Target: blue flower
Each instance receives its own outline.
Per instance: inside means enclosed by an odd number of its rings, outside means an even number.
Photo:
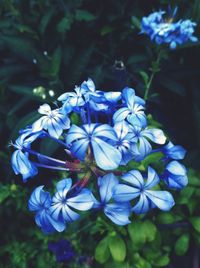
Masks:
[[[106,216],[113,222],[118,225],[125,225],[130,223],[129,217],[130,213],[130,204],[127,202],[111,202],[113,195],[113,191],[116,186],[119,182],[117,178],[114,176],[115,175],[111,173],[99,178],[98,179],[98,184],[101,201],[99,203],[98,201],[94,199],[95,203],[94,207],[97,208],[102,208]]]
[[[188,184],[188,180],[186,168],[181,164],[177,161],[171,161],[166,167],[163,178],[168,187],[173,189],[177,189],[179,190],[183,188]]]
[[[149,190],[158,184],[159,178],[155,170],[148,166],[148,174],[147,179],[145,182],[141,174],[138,170],[133,170],[123,175],[122,178],[127,184],[119,184],[115,186],[113,196],[114,199],[119,202],[127,202],[139,197],[138,201],[132,209],[136,214],[141,214],[145,213],[152,208],[157,207],[163,211],[167,211],[171,209],[174,204],[174,200],[172,196],[169,192],[165,191]]]
[[[84,96],[86,101],[91,109],[95,111],[99,111],[104,112],[110,109],[113,104],[120,100],[121,96],[121,92],[105,92],[100,90],[96,90],[96,88],[94,82],[90,78],[86,81],[85,81],[81,84],[81,88],[85,90]]]
[[[122,104],[126,107],[121,108],[114,113],[113,117],[113,121],[116,122],[122,121],[126,119],[127,119],[127,121],[133,125],[144,126],[146,126],[146,117],[144,111],[144,109],[145,101],[135,95],[135,91],[131,88],[130,88],[126,87],[128,88],[123,89],[122,96],[124,103]]]
[[[85,90],[84,90],[80,87],[75,87],[74,92],[67,92],[61,95],[58,99],[58,100],[63,102],[63,110],[67,112],[69,112],[73,109],[77,110],[76,109],[77,107],[81,107],[85,105],[85,101],[84,96]]]
[[[22,152],[21,150],[17,150],[12,154],[11,161],[12,167],[16,175],[21,174],[24,182],[30,177],[31,177],[35,176],[38,172],[37,168],[35,166],[29,159],[29,154],[26,152]]]
[[[118,167],[121,161],[121,154],[113,145],[109,144],[109,140],[113,140],[116,141],[117,139],[116,135],[112,127],[106,124],[101,125],[97,124],[85,124],[81,128],[73,124],[68,133],[66,140],[67,145],[72,147],[70,149],[74,156],[81,160],[84,160],[89,146],[91,146],[96,164],[101,168],[105,170],[110,170],[114,169]]]
[[[59,138],[62,133],[64,129],[69,129],[70,127],[70,120],[66,114],[64,113],[62,109],[59,109],[51,110],[50,106],[48,104],[44,104],[39,107],[38,111],[41,115],[42,113],[44,115],[34,123],[33,122],[32,129],[34,132],[39,131],[43,129],[48,130],[50,136],[57,138]]]
[[[48,247],[50,251],[51,251],[55,254],[57,262],[67,262],[67,263],[71,261],[75,255],[75,253],[70,242],[71,241],[65,240],[60,240],[57,242],[49,242]]]
[[[29,159],[29,153],[23,150],[26,148],[30,148],[32,142],[36,140],[39,137],[44,135],[43,131],[40,131],[33,133],[31,128],[28,128],[20,132],[22,133],[13,145],[17,150],[13,152],[12,156],[11,157],[11,164],[14,171],[16,175],[21,174],[25,182],[29,177],[33,177],[34,176],[38,173],[38,169],[37,168]]]
[[[57,188],[57,192],[56,193],[52,199],[52,204],[50,208],[51,214],[51,215],[56,221],[60,220],[63,222],[71,222],[76,220],[79,218],[79,214],[72,210],[72,208],[77,209],[75,210],[85,211],[91,209],[94,203],[92,194],[90,190],[85,188],[84,188],[79,192],[76,194],[70,195],[70,190],[72,185],[72,181],[69,177],[68,179],[64,179],[58,182],[56,188]]]
[[[29,210],[32,211],[36,212],[35,221],[37,225],[41,228],[44,233],[51,233],[55,231],[61,232],[65,229],[65,225],[63,221],[55,220],[51,217],[49,209],[51,206],[52,200],[49,192],[45,192],[43,189],[44,186],[38,186],[33,192],[29,200],[28,207],[29,205]]]
[[[129,140],[133,140],[135,143],[131,146],[133,156],[136,161],[140,161],[142,160],[151,152],[152,148],[151,144],[150,144],[149,140],[157,144],[164,144],[166,141],[166,137],[163,132],[162,130],[154,128],[147,128],[143,129],[142,127],[137,126],[133,126],[129,128],[129,132],[127,136],[127,137]]]
[[[196,24],[190,20],[179,20],[178,22],[174,22],[174,17],[176,12],[174,12],[173,16],[172,16],[168,18],[164,18],[164,15],[167,13],[163,11],[158,11],[160,12],[154,12],[148,16],[147,17],[143,17],[141,24],[142,28],[142,33],[146,33],[150,36],[151,40],[155,40],[155,42],[159,45],[164,43],[169,44],[169,45],[171,49],[175,49],[177,45],[181,45],[189,41],[196,42],[198,39],[194,36],[193,35]]]
[[[116,134],[118,139],[117,142],[114,143],[116,148],[120,151],[122,155],[122,159],[121,160],[120,165],[126,165],[132,158],[133,160],[133,154],[131,148],[131,147],[137,140],[133,138],[130,139],[128,135],[128,134],[130,130],[130,126],[126,121],[122,121],[116,123],[113,128],[114,128]]]
[[[186,153],[186,151],[183,147],[179,145],[175,145],[171,142],[170,142],[165,146],[161,149],[161,150],[167,159],[169,158],[171,159],[180,160],[184,158]]]

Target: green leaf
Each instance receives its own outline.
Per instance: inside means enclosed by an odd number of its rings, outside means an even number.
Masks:
[[[28,39],[16,36],[7,36],[3,35],[5,36],[1,36],[2,41],[4,41],[8,48],[15,53],[21,57],[32,61],[35,57],[37,53],[33,43],[30,39]]]
[[[173,215],[169,212],[160,212],[158,216],[157,217],[157,222],[160,224],[170,224],[174,223],[175,220]]]
[[[189,234],[184,234],[176,241],[175,246],[175,250],[176,254],[180,256],[184,255],[187,251],[189,247],[189,238],[190,240]]]
[[[70,118],[71,124],[80,125],[81,124],[81,120],[79,115],[73,112],[72,114],[71,112]]]
[[[110,255],[110,253],[108,245],[108,239],[107,237],[103,239],[102,239],[98,244],[95,250],[95,258],[98,262],[102,264],[106,262],[108,259]]]
[[[136,54],[134,55],[133,55],[128,58],[127,65],[136,64],[147,61],[147,57],[145,55],[141,54]]]
[[[139,73],[141,76],[143,80],[145,85],[147,86],[149,79],[149,77],[147,73],[143,71],[140,71]]]
[[[160,152],[157,152],[153,153],[149,155],[142,161],[141,162],[141,163],[146,169],[150,164],[155,163],[159,163],[159,161],[163,156],[164,155]]]
[[[81,21],[91,21],[97,18],[96,17],[96,16],[89,12],[90,11],[78,9],[76,11],[75,18],[76,20]]]
[[[156,236],[157,229],[155,225],[149,220],[147,220],[143,222],[143,231],[146,237],[146,241],[149,242],[155,241],[154,240]]]
[[[71,26],[73,22],[73,20],[71,16],[65,16],[67,17],[63,17],[59,22],[57,25],[57,31],[61,33],[66,33],[66,31],[70,30]]]
[[[178,198],[177,203],[180,204],[188,204],[188,200],[190,199],[193,194],[195,190],[195,188],[193,187],[187,186],[189,187],[187,187],[181,191],[180,197]]]
[[[124,260],[126,256],[126,247],[125,243],[121,237],[117,235],[109,237],[109,248],[112,256],[114,260],[120,262],[124,261]]]
[[[0,184],[0,203],[2,203],[10,194],[10,185],[4,185]]]
[[[105,25],[107,26],[104,26],[101,30],[100,34],[103,36],[104,36],[114,31],[115,29],[115,28],[109,25]]]
[[[160,267],[167,266],[169,264],[170,260],[169,256],[168,255],[164,255],[159,257],[156,259],[156,260],[154,264],[156,267]]]
[[[44,16],[42,18],[40,22],[39,28],[38,28],[41,34],[44,34],[45,31],[48,25],[48,24],[52,18],[52,15],[53,17],[55,11],[52,9],[47,9]]]
[[[141,29],[141,25],[140,21],[137,17],[133,16],[132,15],[131,20],[132,26],[140,30]]]
[[[51,75],[53,77],[59,76],[58,75],[60,68],[61,60],[62,52],[60,47],[56,47],[58,48],[54,51],[51,61],[51,66],[49,70],[49,75]]]
[[[149,220],[143,221],[137,220],[128,225],[128,231],[131,239],[133,243],[133,247],[139,248],[146,242],[150,242],[154,241],[156,237],[157,229],[155,225]]]
[[[200,232],[200,217],[192,217],[189,219],[192,225],[197,232]]]
[[[134,221],[130,224],[128,226],[128,230],[129,234],[134,246],[136,247],[140,247],[143,243],[144,244],[146,240],[146,236],[144,232],[143,231],[142,222],[138,220],[137,220],[135,221]]]

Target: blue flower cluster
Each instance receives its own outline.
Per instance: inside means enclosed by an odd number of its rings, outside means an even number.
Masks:
[[[144,17],[142,19],[141,25],[142,29],[142,33],[145,33],[150,36],[151,40],[155,40],[155,41],[158,45],[163,44],[169,44],[170,49],[174,49],[178,46],[176,45],[181,45],[189,41],[195,42],[199,39],[193,35],[195,27],[196,27],[196,23],[195,23],[188,19],[186,20],[180,20],[176,22],[174,22],[174,18],[176,11],[174,12],[173,16],[171,16],[167,17],[165,11],[157,11],[159,12],[154,12],[149,15],[150,16]]]
[[[88,79],[72,92],[66,92],[57,99],[62,102],[61,107],[51,111],[49,104],[43,104],[38,111],[42,116],[30,126],[20,132],[20,136],[13,145],[15,149],[11,159],[13,169],[16,174],[21,174],[24,181],[38,173],[38,168],[45,168],[82,174],[81,178],[73,182],[71,178],[66,178],[58,182],[56,186],[56,191],[53,196],[48,192],[44,190],[44,186],[39,186],[33,192],[29,201],[29,210],[35,212],[35,223],[47,234],[55,231],[62,232],[70,222],[77,221],[82,211],[95,210],[100,210],[114,223],[118,225],[126,225],[130,222],[131,213],[142,214],[154,208],[158,208],[164,211],[170,210],[174,204],[174,199],[168,191],[161,189],[164,185],[171,189],[181,189],[187,185],[188,181],[186,168],[177,161],[184,158],[186,151],[182,146],[177,146],[170,142],[166,143],[167,138],[161,129],[148,126],[148,121],[145,112],[145,100],[135,95],[134,89],[126,87],[120,92],[105,92],[101,90],[97,90],[92,80]],[[66,159],[62,160],[47,156],[30,148],[34,141],[45,138],[50,138],[59,143],[67,154]],[[156,168],[149,166],[146,172],[128,167],[130,163],[139,164],[147,157],[158,152],[163,156],[159,163],[163,165],[163,173],[158,175]],[[98,190],[93,192],[86,187],[92,179]],[[74,113],[79,117],[79,124],[73,124],[70,119]]]

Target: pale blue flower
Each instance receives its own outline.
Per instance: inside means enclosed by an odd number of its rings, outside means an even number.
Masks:
[[[119,184],[115,186],[113,196],[114,199],[119,202],[125,202],[130,201],[136,198],[140,198],[136,203],[132,209],[136,214],[141,214],[145,213],[153,207],[157,207],[163,211],[167,211],[171,209],[174,204],[174,200],[172,196],[169,192],[165,191],[151,190],[150,189],[156,186],[159,182],[159,178],[155,170],[148,166],[148,175],[146,180],[144,180],[142,174],[138,170],[134,170],[130,171],[122,176],[122,180],[127,184]]]
[[[98,201],[94,199],[95,203],[94,207],[97,208],[103,209],[104,212],[107,217],[113,222],[118,225],[125,225],[130,223],[129,217],[130,215],[130,204],[127,202],[112,202],[113,192],[113,191],[115,187],[119,183],[118,179],[114,176],[115,175],[111,173],[99,178],[98,179],[98,184],[100,196],[101,201],[99,203]]]
[[[181,164],[177,161],[172,161],[166,166],[163,178],[168,187],[173,189],[177,189],[179,190],[185,187],[188,183],[187,171],[184,165]]]
[[[56,220],[60,220],[64,222],[71,222],[76,220],[79,218],[79,214],[72,209],[75,209],[81,211],[85,211],[91,209],[94,203],[92,194],[90,190],[85,188],[81,189],[80,192],[76,193],[77,192],[73,193],[70,194],[70,190],[72,185],[72,181],[71,178],[67,178],[60,181],[56,184],[57,191],[53,198],[52,199],[52,204],[50,209],[51,213],[51,216]]]
[[[130,141],[132,140],[135,142],[131,147],[134,158],[136,161],[140,161],[144,159],[152,150],[152,147],[149,141],[151,141],[155,143],[156,144],[162,145],[163,144],[166,142],[166,137],[163,132],[162,130],[154,128],[148,128],[148,127],[144,129],[142,127],[138,126],[131,126],[133,127],[129,127],[129,132],[127,136]]]
[[[133,160],[133,154],[131,148],[132,145],[138,140],[133,138],[130,139],[128,135],[131,126],[125,121],[120,121],[115,124],[113,128],[114,129],[117,136],[118,141],[114,143],[116,148],[120,151],[122,155],[122,159],[121,160],[120,165],[126,165],[132,158]]]
[[[170,159],[180,160],[184,158],[186,153],[186,151],[183,147],[179,145],[175,145],[171,142],[170,142],[165,146],[161,149],[161,150],[165,156],[165,158]]]
[[[174,49],[178,46],[176,45],[181,45],[189,41],[194,42],[198,41],[198,38],[193,35],[194,34],[194,30],[197,24],[188,19],[186,20],[180,20],[176,22],[174,22],[174,18],[176,13],[176,8],[173,15],[168,17],[164,11],[154,12],[148,16],[142,18],[141,27],[142,25],[142,33],[145,33],[150,36],[151,40],[155,40],[155,42],[159,45],[164,43],[169,44],[170,49]]]
[[[28,207],[29,205],[29,210],[32,211],[36,212],[35,221],[37,225],[41,228],[44,233],[51,233],[55,231],[61,232],[65,229],[65,225],[63,221],[57,220],[55,220],[51,217],[49,209],[51,205],[52,200],[49,192],[45,192],[43,189],[44,186],[38,186],[33,192],[29,200]]]
[[[63,130],[71,128],[70,127],[70,120],[67,115],[68,114],[64,113],[62,109],[59,109],[51,110],[50,106],[48,104],[44,104],[39,107],[38,112],[43,115],[42,117],[32,124],[32,129],[34,132],[39,131],[43,129],[48,131],[49,135],[58,139],[61,135],[63,131]]]
[[[101,168],[105,170],[110,170],[114,169],[118,167],[121,161],[121,154],[113,145],[109,144],[109,140],[116,141],[117,139],[116,135],[112,127],[106,124],[101,125],[97,124],[86,124],[81,127],[74,125],[73,124],[68,133],[66,140],[67,145],[69,146],[71,145],[70,149],[71,153],[79,159],[83,161],[85,159],[88,148],[91,146],[96,164]]]
[[[124,107],[119,109],[114,113],[113,117],[113,121],[116,122],[122,121],[126,119],[127,121],[133,125],[144,126],[146,126],[146,117],[144,111],[144,109],[145,101],[135,95],[135,93],[134,89],[130,88],[126,87],[128,88],[123,89],[122,96],[123,101],[123,105]]]
[[[24,149],[29,149],[31,145],[31,143],[37,139],[37,138],[42,136],[44,135],[43,131],[39,131],[34,133],[33,132],[31,128],[28,128],[20,132],[22,133],[18,138],[13,145],[16,149],[13,153],[11,157],[11,161],[12,167],[16,175],[21,174],[23,178],[23,181],[26,181],[29,177],[33,177],[34,176],[38,173],[38,169],[37,168],[29,159],[29,153]]]

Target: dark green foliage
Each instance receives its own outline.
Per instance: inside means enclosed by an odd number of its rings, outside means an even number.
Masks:
[[[93,262],[91,267],[140,268],[166,267],[178,255],[186,255],[189,260],[188,266],[182,263],[178,266],[185,268],[191,267],[194,249],[200,246],[200,211],[199,207],[200,189],[200,173],[192,169],[199,169],[200,105],[200,80],[199,43],[188,44],[173,51],[161,51],[161,61],[157,61],[159,50],[146,36],[138,35],[141,17],[156,9],[167,8],[169,1],[110,0],[106,1],[78,0],[2,0],[0,4],[0,131],[0,169],[1,173],[0,194],[0,217],[1,221],[0,260],[2,267],[9,268],[89,267],[88,263],[78,264],[79,256],[92,257]],[[101,218],[96,219],[97,215],[84,217],[80,222],[70,225],[66,232],[45,237],[34,223],[33,215],[27,210],[27,201],[33,188],[48,182],[50,188],[52,179],[58,179],[67,175],[43,172],[38,177],[22,185],[20,176],[15,176],[10,166],[11,149],[7,144],[18,136],[18,131],[38,118],[37,109],[44,102],[52,103],[63,91],[70,91],[89,76],[94,80],[98,87],[110,90],[120,90],[127,85],[136,89],[137,94],[143,97],[146,88],[149,87],[148,110],[148,119],[154,127],[160,127],[158,121],[162,123],[173,142],[184,145],[189,153],[185,163],[190,167],[189,176],[189,186],[181,192],[174,192],[176,205],[171,211],[166,213],[155,211],[133,220],[129,227],[118,227]],[[69,239],[78,254],[70,265],[56,263],[55,258],[48,250],[48,241],[58,241],[60,238]],[[200,7],[199,0],[187,1],[174,0],[169,2],[174,6],[179,6],[178,14],[179,18],[190,18],[200,23]],[[159,159],[163,156],[158,153],[149,157],[141,163],[129,162],[129,168],[137,168],[142,171],[150,164],[154,163],[159,170]],[[48,140],[40,144],[41,151],[49,155],[60,153],[56,144]],[[119,61],[123,62],[125,68],[120,69],[116,66]],[[71,116],[74,123],[79,121],[75,114]],[[154,76],[151,83],[152,72]]]

